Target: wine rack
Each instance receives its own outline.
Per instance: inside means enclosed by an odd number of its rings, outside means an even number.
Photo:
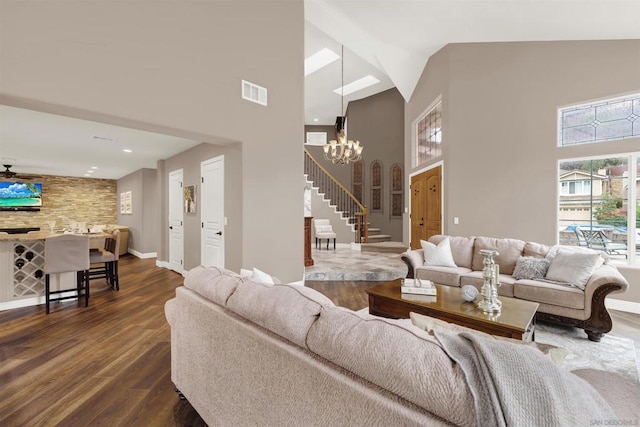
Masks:
[[[13,298],[30,297],[44,295],[45,288],[44,279],[44,241],[23,242],[18,242],[13,245]]]

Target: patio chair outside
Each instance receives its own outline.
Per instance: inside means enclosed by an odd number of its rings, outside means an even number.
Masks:
[[[602,251],[610,255],[624,255],[627,259],[627,244],[623,242],[614,242],[606,236],[602,230],[595,230],[583,229],[576,227],[575,229],[578,240],[580,246],[586,246],[593,249]]]

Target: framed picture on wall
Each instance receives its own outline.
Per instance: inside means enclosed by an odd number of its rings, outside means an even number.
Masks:
[[[190,186],[184,186],[184,209],[186,213],[196,213],[196,185]]]
[[[132,193],[133,192],[129,191],[124,194],[126,194],[125,201],[125,213],[128,214],[132,214]]]
[[[125,214],[126,212],[126,192],[125,194],[124,192],[120,194],[120,212],[121,214]]]

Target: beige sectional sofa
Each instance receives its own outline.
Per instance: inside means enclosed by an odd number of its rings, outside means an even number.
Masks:
[[[229,271],[212,267],[197,267],[189,272],[182,287],[176,288],[176,297],[166,303],[165,312],[171,328],[171,377],[175,385],[209,425],[309,426],[434,425],[496,425],[481,422],[480,411],[487,403],[476,402],[463,369],[448,356],[436,337],[412,325],[410,320],[384,319],[338,307],[320,293],[305,286],[260,284]],[[557,375],[562,386],[573,384],[570,395],[577,406],[570,411],[562,404],[558,412],[535,410],[533,417],[540,415],[560,426],[559,418],[576,417],[584,424],[589,420],[640,416],[633,407],[616,398],[607,404],[596,390],[605,389],[614,383],[628,396],[640,397],[640,392],[615,373],[593,370],[582,370],[579,376],[560,369],[539,351],[519,344],[506,343],[497,345],[512,347],[519,352],[514,363],[529,359],[544,370],[544,375],[532,376],[543,389],[550,376]],[[508,410],[533,408],[532,403],[546,404],[536,396],[554,396],[536,387],[535,399],[531,398],[531,386],[516,375],[515,382],[529,398],[503,406]]]
[[[500,278],[499,295],[523,299],[540,303],[536,318],[583,328],[591,341],[600,341],[603,334],[611,331],[612,321],[605,307],[605,299],[608,294],[627,291],[629,284],[614,265],[610,264],[606,256],[595,251],[569,246],[548,246],[538,243],[506,238],[470,237],[436,235],[428,239],[431,244],[442,246],[444,239],[448,240],[455,265],[431,265],[421,249],[406,251],[401,257],[408,267],[407,277],[427,279],[439,284],[462,287],[470,284],[480,289],[483,284],[482,272],[483,258],[479,251],[483,249],[493,249],[499,253],[495,260],[500,268]],[[529,276],[521,266],[537,261],[547,264],[546,276]]]

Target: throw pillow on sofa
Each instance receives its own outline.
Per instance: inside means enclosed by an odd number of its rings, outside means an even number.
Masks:
[[[520,257],[516,263],[514,271],[512,275],[514,279],[519,280],[524,279],[533,280],[544,279],[550,266],[550,260],[544,258],[524,257]]]
[[[451,250],[449,238],[444,238],[438,245],[422,240],[420,240],[424,255],[424,266],[433,266],[456,267]]]
[[[560,249],[551,261],[548,271],[545,278],[549,280],[572,285],[584,291],[587,282],[596,269],[604,262],[599,253],[586,253]]]
[[[270,275],[254,267],[252,270],[242,268],[240,271],[240,276],[243,278],[247,278],[255,282],[261,283],[267,285],[272,285],[276,284],[276,280]]]

